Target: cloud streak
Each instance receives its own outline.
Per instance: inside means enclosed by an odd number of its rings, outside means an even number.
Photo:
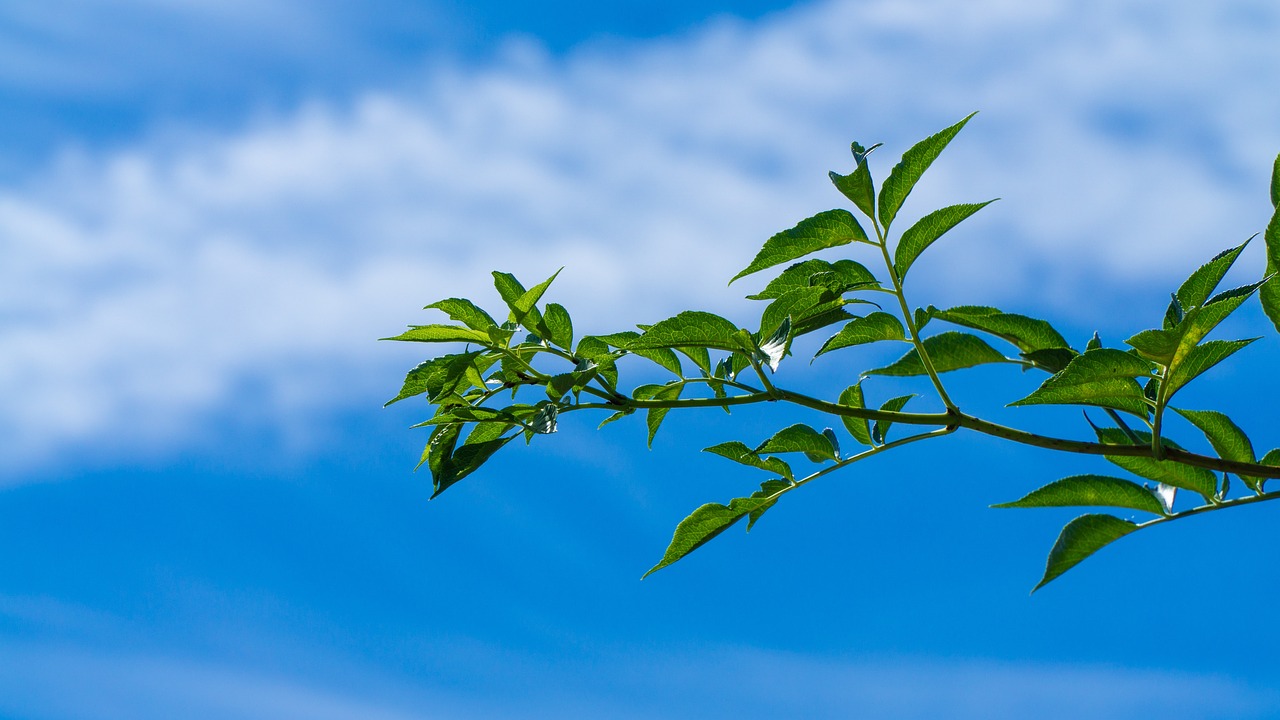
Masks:
[[[1280,60],[1274,41],[1280,11],[1267,3],[1241,0],[1202,7],[1189,3],[1150,12],[1140,3],[886,1],[815,3],[753,23],[719,20],[682,36],[643,43],[587,45],[559,58],[517,41],[486,66],[438,66],[404,92],[369,91],[347,104],[314,102],[231,133],[194,129],[183,138],[141,138],[127,149],[73,154],[0,192],[0,388],[6,465],[31,469],[68,450],[110,447],[122,457],[189,445],[210,413],[281,426],[385,392],[413,352],[370,342],[424,316],[413,309],[449,294],[494,297],[485,287],[489,269],[515,270],[533,282],[567,265],[552,295],[573,309],[582,328],[604,332],[695,305],[748,320],[740,289],[723,286],[770,233],[841,201],[823,177],[826,169],[845,169],[848,140],[886,141],[886,155],[974,110],[984,111],[911,198],[908,214],[953,202],[1005,197],[921,261],[915,282],[939,285],[930,302],[993,302],[1064,313],[1097,311],[1088,300],[1072,311],[1087,281],[1097,290],[1175,281],[1184,271],[1262,227],[1269,154],[1280,148],[1280,100],[1266,75]]]

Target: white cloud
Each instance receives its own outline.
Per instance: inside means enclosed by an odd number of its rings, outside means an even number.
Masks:
[[[190,441],[202,416],[247,405],[235,390],[248,380],[264,390],[238,414],[270,416],[289,426],[304,412],[338,406],[393,383],[414,352],[370,341],[426,317],[415,308],[450,294],[493,296],[485,289],[490,268],[513,270],[533,282],[565,264],[553,298],[579,310],[579,326],[602,332],[696,305],[747,318],[740,286],[723,287],[766,237],[810,213],[841,204],[824,171],[848,167],[848,140],[886,141],[877,174],[909,143],[975,109],[983,110],[908,202],[910,214],[951,202],[1004,197],[924,258],[915,280],[919,302],[994,302],[1089,317],[1106,307],[1108,294],[1129,284],[1171,286],[1192,266],[1259,229],[1266,220],[1265,181],[1280,140],[1280,99],[1268,74],[1280,61],[1280,11],[1268,3],[1244,0],[1215,4],[1039,3],[881,0],[814,4],[753,23],[720,20],[690,34],[639,44],[585,46],[560,59],[518,42],[489,66],[437,68],[411,91],[366,93],[348,106],[315,103],[228,135],[194,129],[185,138],[140,139],[131,149],[67,157],[34,177],[0,190],[0,385],[5,461],[15,468],[66,448],[111,446],[126,454]]]

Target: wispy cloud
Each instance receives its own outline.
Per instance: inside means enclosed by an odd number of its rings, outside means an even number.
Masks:
[[[422,317],[414,308],[449,294],[482,295],[489,269],[516,270],[532,281],[567,265],[555,298],[578,310],[580,326],[598,331],[656,318],[688,305],[746,316],[722,282],[744,265],[764,238],[812,212],[840,204],[823,173],[846,165],[849,139],[888,142],[881,166],[911,141],[978,108],[984,112],[911,199],[911,213],[949,202],[1005,197],[921,263],[917,282],[939,284],[932,300],[1007,303],[1067,313],[1084,288],[1175,281],[1177,274],[1262,227],[1270,155],[1280,148],[1280,99],[1268,74],[1279,62],[1280,9],[1256,0],[1149,8],[1141,3],[884,2],[817,3],[755,23],[722,20],[680,37],[630,45],[585,46],[561,59],[519,42],[486,66],[435,68],[411,91],[369,91],[348,104],[314,102],[230,134],[193,128],[184,138],[140,138],[130,149],[72,155],[0,193],[0,385],[5,463],[18,468],[68,448],[109,445],[126,454],[191,441],[201,416],[228,412],[290,421],[309,411],[343,405],[389,384],[411,353],[370,342]],[[251,403],[237,388],[255,387]]]

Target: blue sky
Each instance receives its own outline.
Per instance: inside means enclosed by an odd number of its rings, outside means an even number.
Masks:
[[[1002,197],[912,269],[916,304],[988,304],[1047,317],[1079,344],[1096,329],[1112,344],[1159,321],[1167,295],[1194,266],[1263,228],[1270,210],[1265,186],[1280,140],[1279,11],[1266,2],[1183,3],[876,0],[808,3],[499,4],[79,1],[0,7],[0,429],[0,716],[22,718],[944,717],[979,718],[1275,717],[1280,707],[1274,650],[1280,634],[1264,608],[1279,589],[1266,552],[1273,509],[1264,505],[1183,522],[1126,539],[1030,598],[1064,514],[988,510],[1060,475],[1107,471],[1103,465],[961,435],[857,467],[786,499],[747,536],[732,531],[678,565],[639,582],[688,510],[751,490],[755,478],[697,450],[725,439],[759,440],[802,414],[673,415],[649,452],[640,425],[566,418],[556,435],[506,453],[428,506],[430,478],[410,472],[421,448],[422,405],[381,406],[423,350],[372,341],[430,317],[419,308],[444,296],[470,296],[496,309],[490,269],[538,280],[565,265],[551,293],[587,332],[612,332],[695,306],[751,323],[750,281],[724,285],[769,235],[841,202],[825,171],[848,168],[848,141],[881,142],[879,173],[914,140],[980,110],[903,209],[914,217],[943,204]],[[1266,337],[1183,395],[1187,407],[1225,409],[1267,450],[1277,381],[1255,379],[1272,365],[1278,338],[1252,305],[1220,332]],[[1001,409],[1034,386],[1034,378],[987,367],[950,380],[961,406],[1025,426],[1084,436],[1075,413]],[[882,358],[874,352],[782,364],[780,382],[820,393]],[[1231,279],[1256,280],[1263,255],[1251,246]],[[870,392],[885,398],[916,385],[883,382]]]

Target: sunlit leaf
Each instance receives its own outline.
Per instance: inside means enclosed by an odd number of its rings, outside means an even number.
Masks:
[[[988,363],[1008,362],[1007,358],[980,338],[971,334],[951,331],[932,336],[921,341],[937,372],[941,373]],[[903,356],[888,366],[865,371],[862,375],[911,376],[927,374],[916,348],[912,348]]]
[[[818,461],[837,460],[836,451],[827,437],[810,426],[802,424],[794,424],[777,432],[753,451],[758,454],[768,454],[794,452],[802,452]]]
[[[866,316],[853,319],[838,332],[827,340],[816,353],[815,357],[834,350],[857,345],[888,340],[905,340],[905,331],[900,321],[893,315],[882,312],[873,312]]]
[[[1179,288],[1174,297],[1183,312],[1189,309],[1201,306],[1211,295],[1240,254],[1249,243],[1249,239],[1240,245],[1223,251],[1193,272]]]
[[[1280,208],[1276,208],[1264,232],[1264,238],[1266,249],[1267,263],[1264,277],[1274,277],[1280,270]],[[1280,331],[1280,280],[1273,280],[1262,286],[1260,297],[1264,311],[1277,330]]]
[[[921,141],[904,153],[900,162],[896,164],[882,185],[879,200],[879,216],[882,226],[887,230],[907,197],[923,174],[952,139],[976,113],[972,113],[961,121]]]
[[[903,280],[911,266],[923,251],[944,234],[964,220],[995,200],[980,203],[954,205],[937,210],[923,217],[904,232],[900,239],[895,252],[894,268],[899,280]]]
[[[565,349],[573,348],[573,326],[568,311],[561,305],[554,303],[547,303],[544,320],[546,327],[549,332],[548,339],[551,343]]]
[[[1171,371],[1167,380],[1166,400],[1196,377],[1259,338],[1225,341],[1221,340],[1207,341],[1191,349]]]
[[[1016,501],[994,505],[990,507],[999,508],[1069,507],[1104,506],[1127,508],[1149,512],[1159,515],[1164,513],[1161,503],[1149,490],[1129,480],[1108,476],[1088,474],[1063,478],[1038,489]]]
[[[1127,352],[1106,348],[1097,348],[1075,357],[1063,370],[1044,381],[1040,387],[1028,396],[1009,405],[1016,406],[1043,404],[1073,404],[1092,405],[1122,410],[1146,418],[1149,408],[1141,388],[1133,378],[1151,375],[1152,363]]]
[[[749,512],[748,517],[747,531],[749,532],[762,515],[776,503],[778,494],[792,486],[792,483],[781,480],[766,480],[761,484],[761,488],[749,497],[754,500],[765,499],[769,501]]]
[[[869,149],[855,142],[850,146],[855,159],[855,171],[849,175],[841,175],[830,171],[829,176],[836,188],[849,199],[869,218],[875,217],[875,191],[866,156],[879,145],[878,144]]]
[[[459,326],[445,325],[425,325],[423,326],[413,326],[405,332],[397,336],[379,339],[384,340],[422,342],[457,342],[489,345],[490,338],[487,332]]]
[[[468,327],[475,330],[486,331],[490,328],[498,326],[496,321],[486,312],[467,299],[455,298],[449,298],[428,305],[423,309],[438,309],[444,311],[452,320],[463,323]]]
[[[729,320],[711,313],[698,311],[684,311],[673,317],[654,324],[638,338],[623,347],[629,350],[652,348],[703,347],[730,350],[739,349],[739,343],[735,338],[739,329]]]
[[[772,281],[759,293],[747,297],[755,300],[774,299],[794,290],[812,287],[819,284],[835,292],[840,293],[859,287],[878,285],[878,282],[869,270],[859,263],[846,259],[830,262],[819,259],[812,259],[791,265]],[[817,276],[821,276],[819,283],[813,282]]]
[[[792,261],[816,251],[847,244],[856,241],[868,242],[867,236],[854,216],[846,210],[837,209],[824,212],[802,221],[793,228],[776,234],[767,241],[752,262],[732,279],[730,283],[742,277],[779,264]]]
[[[1137,529],[1137,524],[1106,514],[1087,514],[1074,519],[1064,527],[1048,557],[1045,573],[1042,579],[1033,590],[1034,592],[1061,575],[1103,547]]]
[[[740,498],[733,499],[728,506],[716,503],[708,503],[698,508],[678,525],[671,541],[661,561],[645,573],[645,577],[676,562],[715,537],[743,518],[762,508],[766,508],[775,501],[768,496],[762,497]]]
[[[1046,321],[1011,313],[1006,313],[993,307],[973,306],[960,306],[942,310],[930,306],[928,312],[931,317],[993,334],[1015,345],[1025,354],[1047,349],[1068,349],[1069,345],[1065,338]]]

